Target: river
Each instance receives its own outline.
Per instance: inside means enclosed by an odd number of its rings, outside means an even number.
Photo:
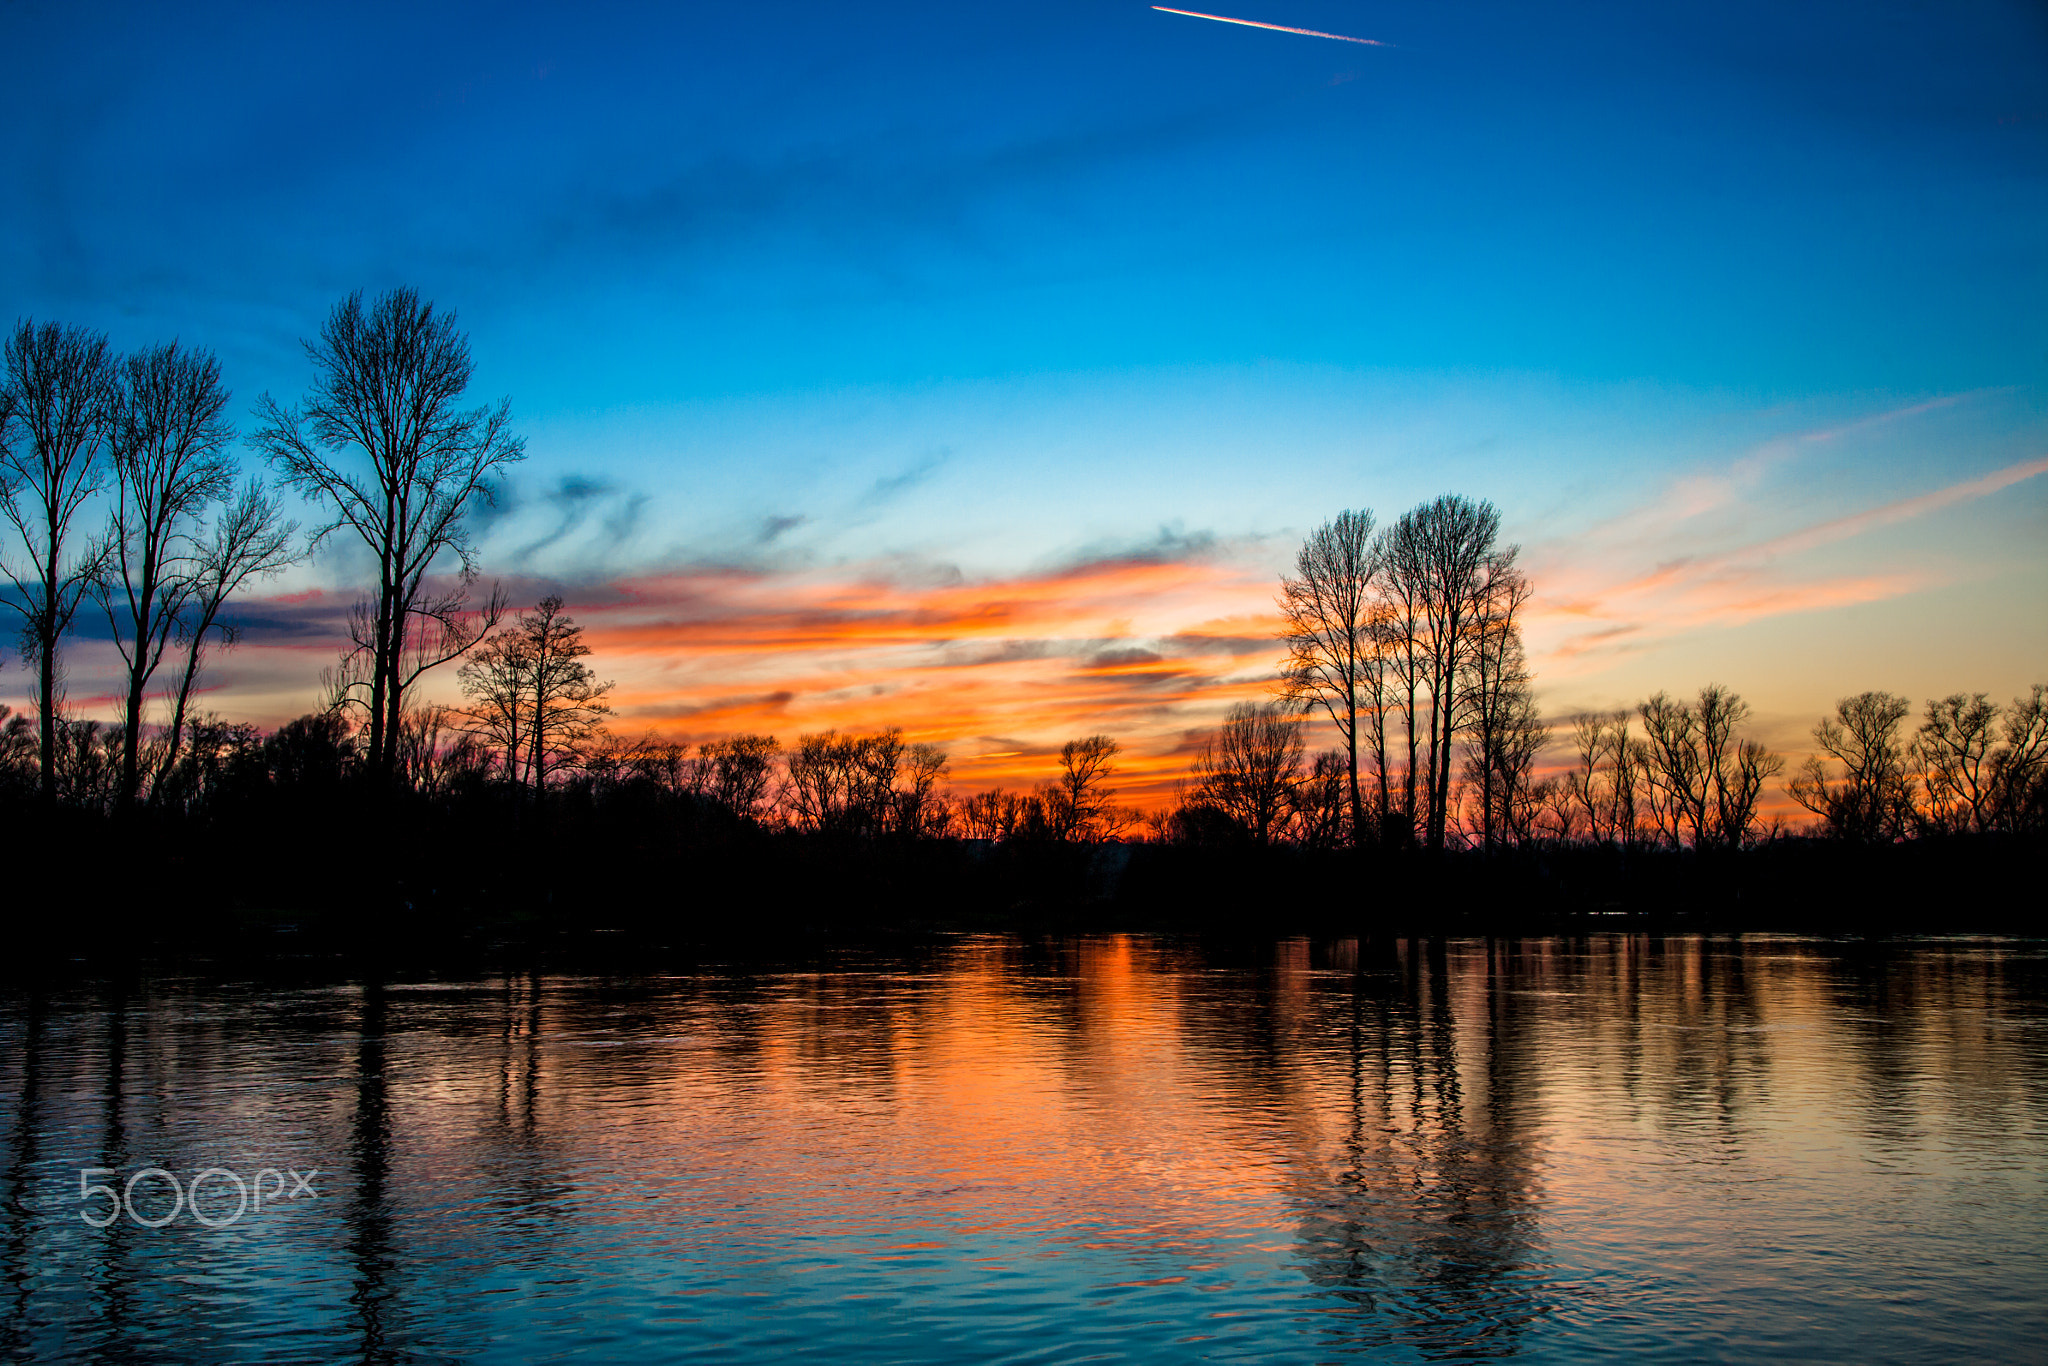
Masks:
[[[0,991],[0,1360],[670,1362],[798,1357],[866,1361],[1948,1360],[2041,1358],[2048,1322],[2048,944],[1987,938],[1891,942],[1617,935],[1569,939],[1286,941],[1222,946],[1133,935],[1038,941],[974,936],[906,951],[842,950],[788,967],[744,963],[614,976],[501,974],[454,980],[215,980],[173,975]]]

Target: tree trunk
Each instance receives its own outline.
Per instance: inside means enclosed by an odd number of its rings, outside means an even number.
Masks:
[[[54,806],[57,798],[56,773],[56,728],[54,675],[56,664],[55,634],[51,629],[50,610],[46,605],[44,620],[39,623],[39,667],[38,692],[41,772],[40,793],[45,805]]]
[[[1346,737],[1347,741],[1350,797],[1353,819],[1353,848],[1362,847],[1365,839],[1362,799],[1358,775],[1357,712],[1355,680],[1347,697],[1349,722]]]
[[[1414,681],[1413,662],[1411,657],[1409,679],[1406,688],[1406,706],[1404,714],[1406,737],[1407,759],[1403,816],[1407,826],[1403,844],[1412,841],[1414,834],[1417,788],[1418,734],[1415,713],[1417,687]]]
[[[127,723],[123,740],[120,804],[124,809],[133,808],[139,797],[140,776],[139,767],[139,735],[144,704],[144,682],[139,672],[139,654],[137,670],[132,671],[126,706]]]

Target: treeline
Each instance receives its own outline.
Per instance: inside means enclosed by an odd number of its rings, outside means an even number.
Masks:
[[[1981,693],[1928,700],[1916,732],[1903,729],[1912,705],[1896,695],[1876,691],[1844,699],[1813,731],[1817,749],[1784,785],[1784,791],[1817,819],[1800,826],[1758,815],[1767,779],[1784,770],[1780,756],[1734,734],[1749,708],[1729,690],[1710,684],[1692,701],[1658,694],[1629,710],[1571,718],[1569,767],[1539,778],[1521,763],[1497,772],[1498,815],[1485,782],[1486,751],[1478,733],[1464,740],[1460,779],[1451,789],[1448,843],[1467,849],[1585,845],[1622,848],[1737,849],[1790,836],[1816,836],[1862,843],[1963,835],[2048,835],[2048,687],[2000,707]],[[1352,843],[1345,754],[1338,750],[1305,757],[1300,717],[1281,704],[1240,704],[1201,748],[1159,833],[1166,840],[1200,844],[1289,842],[1316,848],[1340,848]],[[1397,839],[1407,833],[1397,809],[1392,827]]]
[[[469,348],[450,317],[407,290],[342,300],[306,347],[315,381],[295,406],[261,397],[249,441],[322,518],[303,538],[276,494],[236,468],[218,363],[173,342],[121,358],[83,330],[22,322],[8,338],[0,400],[0,506],[15,534],[6,586],[37,701],[32,717],[0,711],[0,798],[23,829],[86,860],[101,843],[126,849],[142,881],[260,903],[529,908],[675,887],[812,905],[925,894],[1006,904],[1127,896],[1126,868],[1158,906],[1261,896],[1319,879],[1332,914],[1349,915],[1405,879],[1443,891],[1465,876],[1545,882],[1564,904],[1647,904],[1699,883],[1700,860],[1822,836],[1841,849],[1959,839],[2038,841],[2048,826],[2048,726],[2042,687],[2004,707],[1977,693],[1930,701],[1911,734],[1907,700],[1878,691],[1847,699],[1813,731],[1818,750],[1783,787],[1815,820],[1797,831],[1764,811],[1785,761],[1743,731],[1750,708],[1721,685],[1569,721],[1566,762],[1542,763],[1564,731],[1538,713],[1521,630],[1533,589],[1491,503],[1446,494],[1380,525],[1371,511],[1346,511],[1310,533],[1281,586],[1283,661],[1270,699],[1239,704],[1199,742],[1169,804],[1146,812],[1118,800],[1119,742],[1102,734],[1069,740],[1030,789],[952,790],[947,753],[898,731],[730,736],[695,744],[620,735],[581,629],[556,596],[516,613],[498,590],[472,602],[478,569],[467,521],[522,451],[506,402],[465,409]],[[303,558],[332,536],[353,542],[376,569],[316,710],[268,734],[195,707],[206,652],[235,642],[229,600],[251,582]],[[88,605],[104,618],[124,669],[112,722],[66,715],[61,644]],[[422,700],[422,680],[452,665],[462,705]],[[306,879],[340,838],[351,850],[348,879]],[[1316,723],[1334,730],[1336,748],[1307,752]]]

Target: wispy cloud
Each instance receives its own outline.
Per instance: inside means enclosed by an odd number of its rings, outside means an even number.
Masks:
[[[1155,5],[1153,9],[1162,12],[1256,28],[1372,46],[1391,46],[1380,41],[1258,21],[1190,11]]]
[[[1752,553],[1768,555],[1792,554],[1853,537],[1878,528],[1903,522],[1949,506],[1982,497],[2048,471],[2048,457],[2013,464],[1975,479],[1963,481],[1932,492],[1896,501],[1878,508],[1834,520],[1766,542]]]
[[[1631,510],[1591,531],[1591,535],[1653,541],[1667,536],[1673,528],[1740,505],[1779,471],[1811,453],[1980,397],[1980,392],[1945,395],[1822,427],[1775,436],[1733,459],[1725,467],[1696,470],[1671,481],[1654,503]]]
[[[1916,565],[1879,572],[1834,571],[1801,559],[1812,552],[1991,494],[2048,472],[2048,456],[2016,463],[1930,491],[1846,515],[1827,518],[1730,548],[1683,553],[1684,537],[1672,526],[1674,501],[1668,494],[1632,517],[1619,517],[1564,546],[1547,548],[1541,579],[1545,587],[1538,616],[1552,658],[1571,661],[1634,651],[1699,628],[1728,626],[1768,617],[1886,600],[1934,586],[1941,578],[1935,568]]]

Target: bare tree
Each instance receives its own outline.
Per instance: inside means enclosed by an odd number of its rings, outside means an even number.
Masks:
[[[124,664],[123,735],[118,800],[125,807],[136,802],[143,777],[140,750],[150,682],[172,643],[201,573],[198,536],[205,508],[233,493],[235,468],[225,452],[234,430],[221,416],[230,396],[221,383],[218,363],[211,353],[183,348],[174,342],[128,356],[121,368],[109,440],[114,476],[105,565],[90,587],[105,613]]]
[[[1380,565],[1373,536],[1374,516],[1370,510],[1343,512],[1313,531],[1296,556],[1296,576],[1283,579],[1279,604],[1284,622],[1282,639],[1288,653],[1282,664],[1282,695],[1304,712],[1320,706],[1337,730],[1344,745],[1353,837],[1361,842],[1367,829],[1359,778],[1359,724],[1362,692],[1376,694],[1382,677],[1374,627],[1373,589]],[[1370,722],[1381,721],[1378,696],[1365,697]],[[1385,808],[1384,742],[1381,738],[1380,807]]]
[[[35,675],[39,736],[40,792],[46,804],[57,801],[61,691],[60,641],[107,552],[103,540],[77,546],[72,526],[85,503],[103,488],[105,474],[104,450],[117,399],[115,364],[104,336],[84,329],[23,321],[9,334],[5,347],[4,406],[8,420],[0,429],[0,509],[17,534],[31,565],[26,575],[0,564],[0,579],[5,579],[4,601],[22,616],[22,649]]]
[[[11,707],[0,703],[0,795],[15,797],[32,793],[36,787],[38,777],[36,763],[37,740],[34,727],[27,717],[14,713]]]
[[[2004,743],[1992,756],[1995,798],[1992,827],[2010,833],[2032,832],[2039,835],[2048,825],[2048,685],[2035,684],[2028,698],[2016,699],[2005,712]]]
[[[908,750],[899,728],[892,727],[874,734],[858,738],[849,750],[848,815],[856,831],[872,837],[893,832],[897,813],[896,782]]]
[[[446,798],[468,783],[481,779],[492,759],[484,743],[463,724],[465,718],[452,709],[435,703],[409,709],[401,719],[399,735],[399,765],[401,778],[412,790],[431,798]]]
[[[1447,494],[1404,514],[1390,530],[1387,571],[1413,610],[1409,695],[1425,694],[1430,704],[1426,749],[1426,814],[1423,836],[1428,849],[1442,850],[1450,805],[1451,767],[1457,734],[1464,722],[1459,683],[1478,641],[1477,622],[1482,613],[1490,564],[1514,553],[1496,548],[1500,516],[1491,503]],[[1411,701],[1408,716],[1410,767],[1408,778],[1410,812],[1414,807],[1417,728]]]
[[[186,572],[184,602],[178,619],[177,636],[184,649],[184,662],[173,697],[172,718],[156,777],[158,781],[174,767],[184,734],[189,704],[204,663],[209,640],[216,637],[224,647],[232,647],[239,636],[234,625],[220,615],[227,603],[250,580],[278,572],[303,555],[295,542],[299,524],[285,518],[281,500],[253,478],[245,482],[235,497],[217,508],[206,538],[198,543]]]
[[[522,788],[527,697],[533,668],[531,647],[524,631],[512,630],[489,637],[463,664],[458,672],[459,686],[472,703],[465,715],[465,723],[477,740],[502,755],[501,770],[505,782],[516,791]]]
[[[948,769],[948,756],[942,748],[926,743],[916,743],[909,746],[903,757],[900,781],[897,788],[895,825],[898,832],[916,838],[935,838],[943,836],[951,824],[953,811],[949,799],[937,788]]]
[[[68,806],[106,815],[117,801],[122,740],[121,726],[107,726],[95,719],[64,719],[59,722],[56,755],[58,799]]]
[[[1529,580],[1515,568],[1513,550],[1489,557],[1481,567],[1482,580],[1475,593],[1471,621],[1472,643],[1458,682],[1466,731],[1465,775],[1476,803],[1479,844],[1486,851],[1527,831],[1534,763],[1547,734],[1536,709],[1520,633],[1521,614],[1530,594]]]
[[[845,825],[850,792],[854,782],[854,739],[841,737],[835,729],[819,733],[801,735],[784,760],[786,777],[782,795],[788,818],[795,827],[817,833]]]
[[[1390,709],[1399,711],[1405,747],[1399,827],[1402,844],[1412,844],[1417,836],[1418,784],[1422,774],[1419,718],[1427,687],[1420,577],[1404,554],[1409,532],[1399,521],[1383,530],[1376,541],[1375,555],[1380,564],[1373,625],[1380,670],[1379,702],[1373,718],[1374,757],[1378,780],[1380,816],[1385,832],[1394,829],[1388,773],[1387,715]]]
[[[1315,755],[1308,771],[1293,786],[1289,795],[1290,821],[1295,838],[1304,846],[1315,849],[1334,849],[1351,842],[1350,825],[1352,810],[1347,784],[1349,756],[1343,751],[1327,750]]]
[[[998,786],[969,798],[961,804],[960,811],[962,825],[968,838],[998,841],[1011,838],[1018,830],[1027,797]]]
[[[553,594],[519,617],[514,629],[525,664],[517,708],[522,712],[525,783],[536,796],[545,793],[550,772],[576,765],[579,749],[597,735],[610,708],[603,700],[613,684],[599,681],[583,660],[592,651],[581,639],[583,628],[563,611],[563,599]]]
[[[237,767],[245,764],[263,749],[264,737],[253,724],[228,722],[212,712],[188,719],[182,725],[177,761],[160,766],[152,781],[151,801],[162,808],[191,812],[213,798]]]
[[[744,734],[702,744],[692,770],[692,789],[741,820],[753,821],[762,818],[772,797],[776,759],[781,747],[773,735]]]
[[[1561,844],[1571,839],[1574,825],[1574,796],[1565,782],[1555,776],[1523,786],[1516,800],[1514,821],[1521,838]]]
[[[1234,704],[1220,730],[1205,740],[1193,760],[1194,799],[1222,811],[1241,824],[1257,844],[1268,844],[1281,832],[1289,812],[1289,799],[1300,776],[1303,747],[1300,721],[1291,708],[1278,704]]]
[[[1939,701],[1930,700],[1912,748],[1912,760],[1920,766],[1926,795],[1926,820],[1934,829],[1947,833],[1981,832],[1989,827],[1996,800],[1996,769],[1993,758],[1998,740],[2000,708],[1981,693],[1970,695],[1957,693]]]
[[[1637,835],[1642,745],[1630,735],[1631,712],[1624,710],[1610,714],[1592,713],[1575,719],[1573,742],[1577,765],[1564,776],[1560,795],[1568,804],[1563,837],[1569,837],[1582,818],[1586,837],[1595,843],[1633,844]]]
[[[1807,809],[1824,818],[1831,832],[1841,838],[1863,841],[1897,838],[1907,832],[1913,816],[1912,785],[1906,769],[1907,748],[1898,731],[1911,708],[1906,698],[1886,692],[1873,691],[1838,700],[1835,718],[1824,718],[1812,731],[1816,743],[1824,753],[1843,764],[1842,780],[1833,782],[1820,755],[1811,756],[1786,786],[1786,792]]]
[[[1756,810],[1765,780],[1782,769],[1782,760],[1754,741],[1739,739],[1734,730],[1750,713],[1747,704],[1727,688],[1711,683],[1699,691],[1697,706],[1674,700],[1660,692],[1637,708],[1647,730],[1641,753],[1653,817],[1674,848],[1688,841],[1698,848],[1742,845],[1756,826]]]
[[[842,736],[836,731],[801,736],[786,758],[784,800],[792,824],[809,831],[838,831],[871,839],[892,834],[915,837],[941,833],[951,814],[935,786],[947,768],[946,754],[932,745],[905,744],[898,728],[872,734]]]
[[[1690,705],[1659,692],[1638,706],[1646,730],[1643,745],[1650,814],[1659,832],[1676,848],[1684,843],[1689,831],[1696,842],[1705,824],[1705,780],[1700,772],[1696,717]]]
[[[1115,790],[1108,785],[1120,747],[1114,739],[1100,734],[1066,742],[1060,753],[1061,774],[1039,793],[1053,837],[1070,842],[1111,838],[1128,820],[1111,805]]]
[[[356,637],[368,657],[369,769],[387,783],[394,770],[396,732],[407,688],[426,670],[461,656],[496,624],[494,612],[472,618],[460,606],[476,570],[465,515],[493,498],[492,478],[523,455],[523,441],[512,434],[509,398],[496,407],[458,408],[473,371],[467,339],[456,330],[453,313],[439,313],[411,289],[395,289],[366,308],[360,290],[335,306],[317,340],[304,344],[318,376],[302,405],[287,410],[265,394],[256,410],[263,424],[254,439],[295,489],[332,507],[333,518],[315,532],[314,541],[347,527],[366,546],[377,565],[378,585]],[[429,577],[452,561],[459,572],[460,588],[436,593],[428,588]]]

